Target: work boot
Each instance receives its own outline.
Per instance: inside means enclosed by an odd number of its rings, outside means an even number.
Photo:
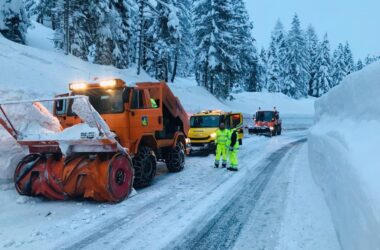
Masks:
[[[226,168],[227,164],[226,163],[222,163],[222,168]]]
[[[229,167],[228,166],[227,170],[232,171],[238,171],[238,169],[237,168]]]
[[[215,163],[214,168],[219,168],[219,163]]]

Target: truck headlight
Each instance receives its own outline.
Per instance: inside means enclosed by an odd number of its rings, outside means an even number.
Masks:
[[[212,133],[211,135],[210,133],[210,137],[214,139],[216,138],[216,133]]]
[[[111,88],[116,87],[117,83],[116,80],[102,80],[104,81],[100,81],[100,86],[104,88]]]
[[[191,142],[192,141],[188,138],[185,139],[186,144],[190,144]]]
[[[69,85],[69,89],[73,91],[83,90],[87,89],[88,86],[87,83],[81,82],[74,82],[76,83],[72,83]]]
[[[274,127],[269,127],[272,132],[274,129]]]

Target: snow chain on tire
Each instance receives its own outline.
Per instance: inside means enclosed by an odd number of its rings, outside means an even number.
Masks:
[[[133,166],[135,170],[135,174],[134,185],[135,188],[140,188],[145,187],[150,185],[152,181],[156,174],[156,168],[157,162],[156,157],[153,150],[151,148],[143,146],[139,150],[137,154],[133,159]]]
[[[179,172],[183,170],[185,165],[185,152],[183,144],[181,142],[177,142],[176,146],[169,152],[168,157],[166,161],[167,167],[170,173],[171,172]]]

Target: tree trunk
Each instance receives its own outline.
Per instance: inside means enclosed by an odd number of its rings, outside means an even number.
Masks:
[[[142,60],[142,56],[143,38],[144,20],[144,1],[146,0],[140,0],[139,13],[140,30],[139,31],[139,42],[138,51],[139,49],[138,56],[137,75],[140,75]]]
[[[176,77],[177,72],[178,60],[178,48],[175,53],[174,59],[174,63],[172,76],[171,81],[173,83]]]
[[[205,67],[204,71],[205,69],[204,76],[204,87],[209,90],[208,85],[208,62],[205,63]]]

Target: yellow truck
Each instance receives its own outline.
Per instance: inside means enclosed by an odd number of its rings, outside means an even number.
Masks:
[[[242,145],[242,140],[244,136],[242,127],[243,123],[243,117],[242,113],[225,112],[220,110],[207,110],[209,111],[204,111],[194,114],[190,118],[189,142],[190,150],[190,154],[195,153],[215,153],[215,146],[216,132],[219,127],[220,123],[225,122],[226,128],[230,129],[234,128],[238,128],[239,136],[239,144]]]

